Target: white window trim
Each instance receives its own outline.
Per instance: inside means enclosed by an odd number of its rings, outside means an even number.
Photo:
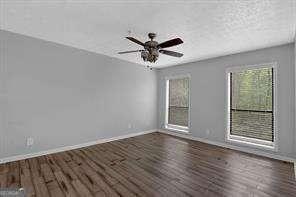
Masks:
[[[253,147],[261,149],[274,151],[278,151],[278,126],[277,122],[278,118],[278,113],[277,107],[278,109],[277,98],[277,87],[278,83],[277,78],[278,78],[277,73],[278,66],[276,62],[268,62],[270,63],[265,63],[253,65],[249,65],[241,66],[230,67],[226,69],[226,88],[227,92],[226,97],[227,95],[226,102],[227,100],[226,107],[227,114],[226,121],[227,125],[226,130],[225,141],[231,143],[238,145],[241,145]],[[274,137],[273,142],[258,139],[245,137],[241,136],[233,135],[230,134],[230,92],[231,94],[230,87],[230,73],[233,72],[244,71],[248,69],[256,69],[259,68],[273,68],[273,78],[274,84],[273,97],[274,129]]]
[[[165,95],[165,129],[178,132],[185,133],[190,133],[190,116],[191,104],[190,100],[191,88],[191,78],[190,74],[183,74],[181,75],[174,75],[165,77],[166,94]],[[169,80],[176,79],[181,79],[183,78],[189,78],[189,85],[188,106],[189,104],[188,113],[188,127],[178,125],[168,124],[168,120],[169,98]]]

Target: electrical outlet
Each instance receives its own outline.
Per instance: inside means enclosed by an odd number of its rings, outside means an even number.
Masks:
[[[27,140],[27,146],[32,146],[34,143],[34,139],[32,137],[28,137]]]
[[[209,136],[211,132],[208,128],[206,131],[206,135]]]

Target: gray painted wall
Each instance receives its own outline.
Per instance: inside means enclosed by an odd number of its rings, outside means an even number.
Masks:
[[[191,90],[190,94],[191,104],[191,126],[190,131],[193,136],[202,138],[217,142],[225,142],[226,122],[226,68],[233,66],[250,65],[276,61],[278,64],[278,115],[279,141],[279,149],[277,154],[284,156],[293,156],[295,151],[294,146],[295,130],[294,126],[295,116],[294,107],[295,103],[294,84],[294,77],[295,73],[294,69],[294,44],[286,45],[270,48],[232,55],[181,65],[166,68],[158,70],[158,102],[159,112],[158,116],[160,128],[164,128],[165,106],[165,77],[168,76],[182,74],[191,74]],[[205,133],[208,128],[211,132],[209,136]]]
[[[0,31],[1,46],[0,99],[0,144],[0,158],[46,150],[69,145],[74,145],[91,141],[157,128],[157,79],[155,71],[148,70],[139,65],[97,54],[4,31]],[[26,140],[29,136],[34,138],[35,144],[30,149],[26,145]],[[133,128],[128,128],[130,123]]]
[[[157,78],[155,71],[149,71],[138,65],[97,54],[0,30],[0,151],[0,158],[22,154],[31,153],[69,145],[74,145],[99,139],[112,137],[162,127],[164,123],[164,87],[164,76],[191,73],[191,129],[192,135],[218,142],[224,142],[226,121],[225,116],[226,91],[225,80],[225,68],[232,66],[277,61],[279,65],[278,75],[279,143],[279,150],[278,154],[288,156],[296,152],[295,117],[294,107],[295,103],[295,60],[296,55],[293,44],[211,59],[157,70]],[[26,137],[32,137],[36,140],[32,148],[26,146]],[[206,130],[211,129],[211,134],[207,137]],[[130,123],[133,128],[128,128]]]

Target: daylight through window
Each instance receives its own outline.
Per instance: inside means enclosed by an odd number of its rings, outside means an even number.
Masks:
[[[168,91],[168,97],[167,102],[168,100],[167,111],[167,125],[188,128],[189,116],[189,78],[188,77],[184,78],[171,79],[167,81]]]
[[[270,67],[265,68],[255,68],[231,72],[229,73],[230,103],[229,116],[230,136],[236,136],[254,139],[260,141],[274,142],[274,69]]]

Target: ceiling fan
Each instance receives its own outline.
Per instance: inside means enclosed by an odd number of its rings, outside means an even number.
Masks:
[[[159,54],[160,53],[171,56],[176,57],[181,57],[184,55],[181,53],[176,52],[172,51],[162,49],[178,45],[183,43],[183,41],[179,38],[172,39],[161,43],[160,44],[157,42],[153,40],[156,36],[156,34],[154,33],[149,33],[148,36],[151,40],[144,43],[132,37],[125,37],[129,40],[144,47],[144,49],[136,50],[129,51],[119,52],[119,54],[123,54],[137,52],[141,52],[141,56],[142,58],[145,62],[148,61],[153,63],[157,61]]]

